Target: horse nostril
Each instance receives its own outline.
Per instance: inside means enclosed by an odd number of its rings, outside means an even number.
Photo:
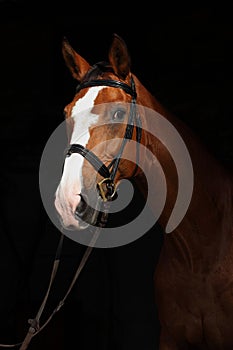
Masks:
[[[83,196],[83,195],[80,194],[81,199],[77,207],[76,208],[75,212],[75,216],[80,217],[83,215],[88,205]]]

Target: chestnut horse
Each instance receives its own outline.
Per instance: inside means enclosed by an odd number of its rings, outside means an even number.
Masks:
[[[72,48],[65,38],[63,42],[63,55],[66,63],[78,85],[73,101],[65,107],[65,114],[69,131],[70,148],[64,163],[63,174],[56,192],[55,205],[64,227],[81,230],[98,224],[97,216],[98,210],[88,204],[95,201],[99,192],[103,202],[114,199],[117,184],[123,179],[134,179],[135,183],[146,198],[148,193],[144,173],[149,171],[154,177],[155,188],[161,175],[159,163],[164,171],[166,182],[166,201],[157,221],[164,230],[164,241],[154,275],[155,300],[157,305],[161,328],[159,350],[205,349],[233,349],[233,206],[232,200],[233,189],[232,176],[209,152],[185,124],[169,113],[145,87],[131,71],[131,60],[126,44],[119,36],[114,35],[108,56],[108,63],[101,62],[92,66]],[[169,234],[166,234],[166,227],[175,205],[179,187],[177,168],[165,142],[150,133],[150,122],[141,112],[140,119],[135,111],[135,101],[138,106],[143,106],[158,113],[173,125],[184,141],[192,161],[193,173],[193,188],[189,204],[183,217]],[[149,206],[157,216],[156,197],[157,189],[148,188],[155,193],[150,197]],[[159,162],[153,160],[135,147],[139,143],[151,152]],[[143,165],[137,166],[137,156],[139,156]],[[110,110],[106,107],[110,103],[114,103],[114,108]],[[110,141],[107,147],[102,141]],[[114,138],[122,140],[114,143]],[[101,128],[97,127],[101,121]],[[106,125],[102,123],[107,120]]]

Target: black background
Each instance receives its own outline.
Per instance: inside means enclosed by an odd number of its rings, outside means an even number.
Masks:
[[[61,40],[65,35],[73,47],[92,64],[106,59],[113,32],[123,37],[128,47],[132,58],[132,70],[149,90],[172,112],[185,121],[196,133],[220,162],[232,169],[232,118],[233,102],[232,97],[233,27],[231,13],[221,2],[221,8],[198,6],[187,9],[167,6],[151,8],[145,5],[145,13],[136,8],[126,12],[119,3],[119,9],[111,9],[99,3],[84,10],[67,2],[62,4],[28,3],[21,1],[0,1],[0,92],[1,100],[0,109],[1,161],[0,184],[1,195],[0,238],[0,272],[1,276],[0,301],[0,343],[21,342],[28,329],[27,319],[35,316],[47,288],[53,261],[60,234],[47,217],[40,196],[38,178],[40,158],[46,142],[53,131],[63,120],[63,107],[72,100],[75,84],[61,56]],[[32,340],[29,349],[107,349],[115,350],[132,349],[155,350],[158,346],[159,325],[154,302],[152,279],[162,241],[162,234],[157,225],[140,239],[126,246],[110,249],[97,249],[92,253],[84,270],[62,309],[57,313],[47,327]],[[46,319],[57,303],[64,295],[85,248],[69,239],[65,239],[59,272],[42,320]],[[136,194],[140,203],[140,195]]]

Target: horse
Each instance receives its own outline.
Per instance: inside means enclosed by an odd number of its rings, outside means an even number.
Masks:
[[[164,237],[158,262],[154,272],[154,295],[161,327],[159,342],[159,350],[209,349],[216,350],[233,348],[233,285],[232,281],[233,267],[233,190],[232,174],[211,153],[199,138],[185,123],[168,111],[142,83],[131,70],[131,57],[126,42],[115,33],[108,54],[108,60],[92,65],[74,50],[65,37],[62,43],[62,53],[66,64],[77,84],[76,92],[72,101],[64,107],[69,142],[61,178],[55,193],[54,205],[64,228],[81,232],[98,224],[99,207],[98,200],[105,204],[115,201],[120,188],[119,184],[125,179],[132,180],[145,198],[151,193],[148,203],[164,233]],[[176,147],[176,143],[169,143],[175,134],[168,127],[162,140],[159,133],[164,124],[160,121],[156,123],[157,133],[150,132],[153,127],[153,114],[146,118],[144,108],[161,116],[166,125],[172,126],[182,138],[187,152],[181,153],[174,160],[172,146]],[[168,230],[168,223],[176,205],[182,179],[182,174],[188,178],[183,190],[184,197],[179,197],[181,202],[187,201],[182,215]],[[162,200],[160,190],[166,184],[166,198]],[[148,184],[145,174],[150,174],[151,178]],[[158,201],[162,202],[162,208],[158,208]]]

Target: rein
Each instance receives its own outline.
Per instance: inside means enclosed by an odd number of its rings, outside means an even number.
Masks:
[[[134,127],[136,127],[136,134],[137,148],[135,170],[134,168],[133,177],[137,170],[139,155],[139,146],[141,138],[141,122],[139,116],[136,115],[136,98],[137,96],[134,82],[131,76],[131,86],[116,80],[92,80],[83,82],[77,87],[76,92],[78,92],[84,88],[96,86],[108,86],[122,89],[128,94],[132,96],[130,107],[130,111],[124,136],[118,153],[107,167],[92,151],[91,151],[79,144],[72,144],[65,155],[68,157],[73,153],[78,153],[86,159],[103,178],[104,179],[97,184],[101,196],[97,199],[101,202],[102,207],[101,214],[98,224],[94,232],[91,240],[80,262],[69,287],[64,297],[62,298],[46,321],[40,327],[40,319],[44,310],[54,280],[59,267],[60,259],[64,237],[63,229],[61,229],[62,233],[57,248],[51,274],[48,288],[37,313],[34,319],[29,319],[28,322],[30,325],[27,334],[22,342],[13,344],[0,344],[0,347],[11,348],[20,346],[19,350],[26,350],[33,337],[43,330],[53,317],[61,308],[64,304],[76,281],[85,265],[92,250],[100,234],[101,230],[107,223],[110,203],[116,192],[114,180],[124,148],[127,142],[132,139]],[[106,189],[102,188],[105,183]]]
[[[42,302],[36,315],[34,319],[29,319],[28,322],[30,325],[27,333],[23,341],[18,343],[12,344],[0,344],[0,348],[1,347],[7,348],[20,347],[19,350],[26,350],[28,347],[33,337],[42,331],[51,320],[55,314],[59,311],[64,304],[73,287],[85,265],[89,257],[100,234],[102,228],[106,225],[108,216],[109,208],[109,203],[102,203],[102,213],[101,218],[95,230],[89,245],[86,249],[73,278],[65,295],[59,302],[51,314],[44,323],[40,327],[40,319],[44,310],[53,283],[58,270],[64,237],[63,230],[58,244],[49,283],[47,290]]]

